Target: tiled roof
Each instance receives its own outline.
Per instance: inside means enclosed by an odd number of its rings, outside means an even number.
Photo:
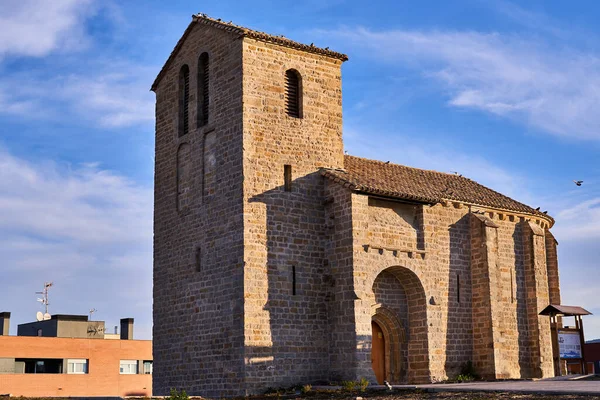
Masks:
[[[231,32],[242,37],[248,37],[254,39],[304,51],[318,54],[338,59],[346,62],[348,58],[347,54],[340,53],[324,48],[317,47],[312,44],[308,45],[297,42],[281,36],[276,36],[244,27],[236,25],[232,23],[209,17],[205,14],[200,13],[192,16],[192,21],[176,45],[174,49],[152,85],[151,90],[155,90],[170,63],[190,32],[195,23],[201,23]]]
[[[344,170],[334,169],[323,169],[321,174],[357,192],[433,204],[446,200],[450,200],[502,210],[510,211],[542,217],[554,223],[550,216],[488,188],[472,180],[458,175],[414,168],[401,165],[345,155]]]
[[[570,316],[583,315],[593,315],[593,314],[579,306],[554,305],[549,305],[543,310],[538,315],[553,315],[551,316],[558,315]]]

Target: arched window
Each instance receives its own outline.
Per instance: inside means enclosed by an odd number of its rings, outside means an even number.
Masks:
[[[186,135],[189,131],[189,68],[187,65],[183,65],[180,71],[179,80],[179,110],[178,133],[180,137]]]
[[[206,125],[209,119],[209,58],[208,53],[205,52],[200,55],[198,65],[198,78],[197,89],[198,93],[197,98],[197,123],[198,127]]]
[[[289,116],[297,118],[302,118],[302,105],[301,78],[300,74],[295,70],[291,69],[286,71],[285,75],[286,105],[286,111]]]

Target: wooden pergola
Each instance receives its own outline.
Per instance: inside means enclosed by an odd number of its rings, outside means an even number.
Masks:
[[[556,376],[562,375],[561,360],[580,360],[582,374],[587,374],[587,369],[584,352],[585,344],[582,316],[593,314],[579,306],[549,305],[538,314],[550,317],[554,366]],[[566,354],[566,348],[570,345],[564,345],[565,338],[569,337],[573,338],[577,335],[579,346],[577,350],[577,344],[571,345],[573,348],[571,353]],[[574,317],[575,321],[575,327],[562,327],[562,317]]]

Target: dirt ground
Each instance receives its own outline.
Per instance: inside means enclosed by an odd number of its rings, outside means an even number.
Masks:
[[[369,390],[365,392],[352,392],[312,391],[303,395],[292,395],[288,394],[279,396],[275,395],[253,396],[244,399],[249,400],[363,400],[472,400],[506,400],[510,399],[525,400],[581,400],[600,399],[600,396],[590,395],[563,395],[527,394],[505,393],[481,392],[428,392],[420,390],[394,390],[393,392]],[[0,400],[18,399],[21,400],[62,400],[59,398],[42,398],[6,397],[0,396]],[[190,397],[190,400],[209,400],[201,398]]]
[[[599,399],[600,397],[588,395],[567,395],[527,394],[484,392],[428,392],[420,390],[394,390],[393,392],[381,391],[370,391],[353,393],[312,391],[302,396],[284,395],[279,397],[270,395],[251,397],[252,400],[271,400],[278,399],[285,400],[289,399],[334,400],[360,400],[361,397],[365,400],[506,400],[510,399],[527,400],[582,400]]]

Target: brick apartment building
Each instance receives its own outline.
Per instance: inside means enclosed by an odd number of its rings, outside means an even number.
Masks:
[[[163,396],[174,386],[191,394],[215,397],[257,393],[268,387],[367,378],[372,382],[413,383],[443,380],[457,375],[469,361],[484,378],[525,378],[553,376],[555,368],[549,320],[537,314],[549,304],[560,304],[556,241],[549,229],[555,224],[550,216],[459,175],[419,169],[346,155],[343,148],[341,65],[348,58],[343,54],[227,23],[200,14],[194,16],[151,88],[156,93],[156,140],[154,238],[154,391]]]
[[[121,334],[106,334],[104,321],[89,321],[87,316],[69,315],[53,315],[51,319],[18,325],[18,336],[8,336],[10,313],[4,311],[0,316],[0,395],[7,394],[14,396],[41,397],[138,396],[150,396],[152,392],[152,342],[148,340],[133,340],[133,318],[121,319]]]

